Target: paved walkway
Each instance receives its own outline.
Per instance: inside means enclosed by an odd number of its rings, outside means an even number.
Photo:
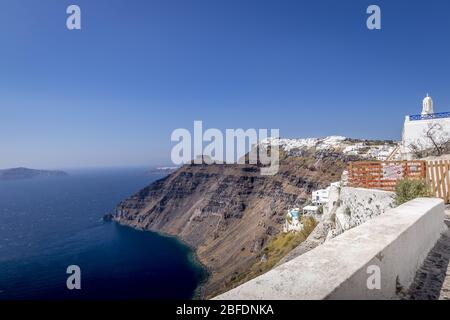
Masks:
[[[413,300],[450,300],[450,229],[444,233],[435,246],[430,252],[425,260],[423,265],[417,272],[414,281],[404,299]],[[446,224],[450,227],[450,212],[447,210]]]

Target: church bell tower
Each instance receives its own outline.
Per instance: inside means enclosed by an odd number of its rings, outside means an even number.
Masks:
[[[428,95],[424,98],[423,103],[422,115],[427,115],[432,114],[434,113],[433,106],[433,101],[431,97],[427,94]]]

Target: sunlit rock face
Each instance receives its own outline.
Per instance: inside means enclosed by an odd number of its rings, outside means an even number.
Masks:
[[[118,204],[114,220],[122,224],[141,229],[154,231],[176,236],[195,248],[198,258],[210,270],[210,276],[203,288],[203,296],[208,297],[227,290],[231,280],[235,275],[246,271],[258,258],[271,238],[283,230],[287,210],[294,208],[302,208],[311,198],[311,193],[315,190],[326,188],[333,182],[338,181],[349,162],[364,159],[374,159],[385,148],[390,149],[395,148],[396,143],[387,141],[371,141],[350,139],[336,136],[337,137],[302,139],[280,139],[280,165],[278,173],[273,176],[261,176],[259,165],[242,165],[234,164],[220,165],[192,164],[183,166],[162,180],[157,181]]]

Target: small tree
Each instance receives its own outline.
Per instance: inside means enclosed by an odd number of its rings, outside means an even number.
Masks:
[[[426,148],[424,148],[420,140],[419,140],[414,143],[409,144],[408,148],[413,154],[415,158],[422,158],[426,156]]]
[[[426,130],[426,136],[433,146],[433,148],[437,156],[439,156],[443,154],[446,147],[449,144],[450,140],[449,134],[443,130],[443,128],[441,124],[437,123],[431,124],[431,122]]]
[[[448,132],[444,130],[440,123],[429,123],[427,127],[423,131],[423,139],[418,139],[414,142],[410,143],[408,146],[410,150],[416,158],[420,158],[432,155],[440,156],[446,153],[450,152],[450,136]]]
[[[395,188],[396,198],[396,204],[400,205],[416,198],[421,197],[434,197],[431,186],[428,184],[426,180],[422,179],[421,180],[415,179],[410,179],[406,178],[398,181]]]

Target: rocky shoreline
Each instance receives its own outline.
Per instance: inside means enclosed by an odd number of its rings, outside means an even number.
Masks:
[[[259,165],[198,165],[192,164],[184,166],[162,179],[156,181],[120,203],[116,209],[114,220],[121,224],[135,228],[157,232],[169,236],[175,236],[193,249],[199,262],[208,270],[209,276],[200,289],[200,298],[210,298],[229,289],[236,277],[245,272],[254,264],[269,241],[277,234],[281,232],[287,210],[293,207],[300,207],[309,201],[312,191],[325,187],[340,178],[349,161],[361,159],[358,155],[347,152],[349,144],[362,144],[356,140],[338,140],[339,145],[333,145],[336,139],[313,140],[318,145],[311,147],[309,139],[307,147],[301,147],[304,143],[289,144],[289,149],[282,149],[279,172],[273,176],[261,176]],[[325,147],[320,145],[321,141],[326,142]],[[371,150],[370,145],[362,151]]]

